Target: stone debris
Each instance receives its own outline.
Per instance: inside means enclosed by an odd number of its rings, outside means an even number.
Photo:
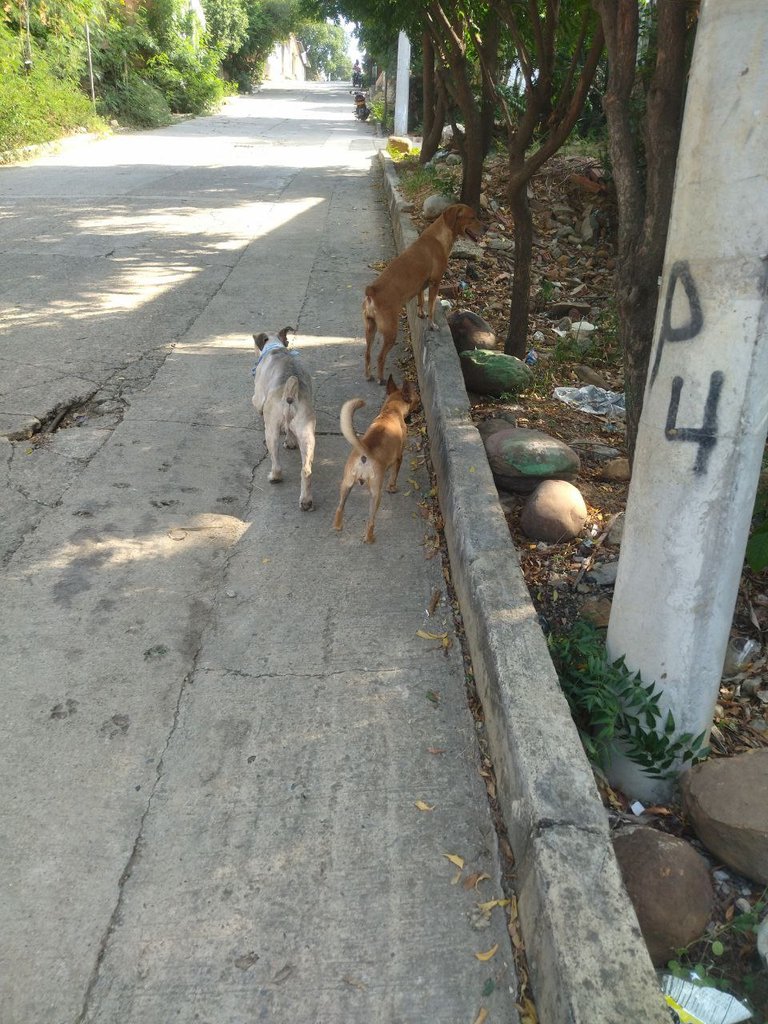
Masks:
[[[768,885],[768,747],[749,751],[726,758],[713,758],[695,766],[681,778],[683,805],[696,834],[708,850],[730,867],[746,877],[764,885]]]
[[[633,905],[652,960],[656,966],[663,966],[675,955],[676,951],[701,937],[705,930],[714,906],[714,893],[707,861],[686,842],[648,826],[620,832],[612,841],[624,882]]]
[[[579,490],[567,480],[549,479],[540,484],[526,502],[521,513],[521,527],[528,536],[535,540],[557,542],[577,537],[585,525],[588,515],[586,504]]]

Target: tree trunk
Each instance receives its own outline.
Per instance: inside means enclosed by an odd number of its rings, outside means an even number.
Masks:
[[[647,98],[644,135],[645,181],[639,172],[632,95],[636,88],[636,70],[639,24],[638,0],[617,5],[614,0],[594,0],[605,32],[609,61],[609,77],[603,104],[609,131],[609,144],[619,211],[617,297],[619,337],[623,352],[626,399],[626,439],[629,458],[633,458],[642,407],[658,302],[658,282],[662,272],[682,116],[686,74],[686,11],[677,0],[657,0],[657,56]]]
[[[431,36],[426,31],[423,35],[423,134],[420,161],[422,165],[428,163],[438,150],[445,122],[446,111],[443,92],[437,86],[435,68],[435,53]]]
[[[658,298],[658,288],[657,279],[647,267],[643,270],[643,261],[635,254],[627,254],[626,259],[620,262],[621,266],[616,285],[617,309],[619,321],[619,337],[623,355],[624,383],[626,410],[625,421],[628,455],[632,459],[644,397]]]
[[[486,72],[482,78],[481,111],[482,139],[482,149],[484,157],[488,155],[491,149],[493,138],[494,119],[496,108],[496,87],[498,82],[499,66],[499,51],[501,31],[501,21],[492,9],[485,23],[482,39],[483,60]]]
[[[459,109],[464,121],[464,130],[463,137],[458,133],[454,121],[454,137],[462,157],[462,180],[460,198],[461,202],[478,209],[482,185],[483,153],[483,130],[481,114],[465,69],[463,73],[444,75],[443,81],[447,90]]]
[[[533,223],[527,189],[528,177],[523,175],[514,176],[511,171],[508,195],[515,226],[514,241],[515,265],[511,290],[511,299],[509,323],[505,346],[505,353],[523,359],[527,349],[529,299],[530,294],[533,239]]]
[[[482,146],[482,125],[478,115],[471,120],[465,117],[465,135],[460,202],[467,204],[478,211],[480,206],[480,197],[482,189],[482,177],[484,157]]]

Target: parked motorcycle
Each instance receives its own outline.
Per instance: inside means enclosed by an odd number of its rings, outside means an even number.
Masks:
[[[353,88],[361,88],[363,83],[362,75],[362,71],[354,71],[352,75],[352,84]]]

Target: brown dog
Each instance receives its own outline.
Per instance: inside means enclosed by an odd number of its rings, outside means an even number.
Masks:
[[[334,520],[334,528],[340,531],[343,526],[344,505],[355,482],[368,487],[370,496],[369,515],[364,536],[364,543],[374,543],[374,528],[386,472],[391,470],[387,492],[395,492],[397,478],[403,457],[407,436],[405,417],[420,404],[418,393],[406,382],[399,389],[390,375],[386,386],[387,396],[379,414],[361,439],[355,434],[353,423],[353,413],[366,404],[362,399],[353,399],[346,402],[341,409],[340,422],[342,433],[353,449],[349,456],[344,469],[340,489],[340,497]]]
[[[377,363],[378,382],[383,385],[385,359],[396,340],[400,311],[409,300],[418,295],[417,309],[419,317],[424,317],[424,289],[429,288],[428,305],[430,326],[434,327],[434,314],[439,285],[446,268],[452,247],[460,235],[467,234],[471,237],[482,229],[472,208],[464,204],[455,204],[448,207],[412,244],[396,257],[371,285],[366,288],[362,309],[366,340],[365,373],[366,379],[372,379],[370,368],[372,346],[377,331],[382,335],[382,344]]]

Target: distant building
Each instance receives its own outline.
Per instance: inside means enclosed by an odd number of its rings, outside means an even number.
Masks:
[[[306,54],[301,43],[291,34],[286,42],[276,44],[267,61],[265,72],[265,78],[271,81],[286,80],[305,81],[308,64]]]

